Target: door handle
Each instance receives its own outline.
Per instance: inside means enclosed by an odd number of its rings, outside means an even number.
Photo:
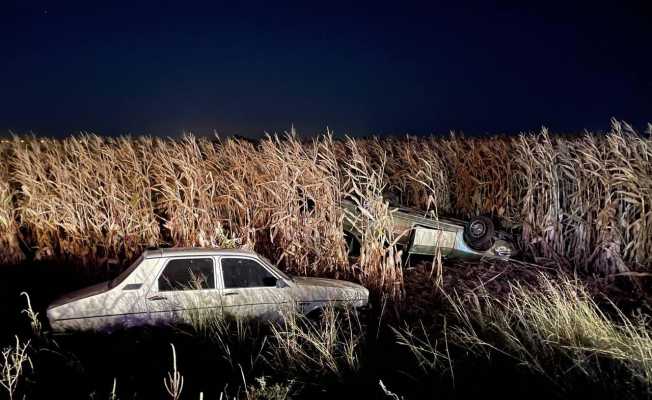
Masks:
[[[229,293],[225,293],[222,295],[227,296],[238,295],[238,293],[236,292],[227,292]]]
[[[167,298],[163,296],[156,295],[154,296],[150,296],[152,297],[147,298],[147,300],[154,301],[167,300]]]

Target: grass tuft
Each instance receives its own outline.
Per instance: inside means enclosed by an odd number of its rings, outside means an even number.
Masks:
[[[644,321],[633,320],[612,305],[614,318],[601,310],[582,285],[567,278],[551,279],[542,274],[537,286],[527,286],[516,283],[510,285],[510,291],[505,299],[494,298],[481,288],[478,292],[450,296],[450,302],[458,323],[451,331],[451,340],[457,344],[488,357],[497,353],[508,357],[561,385],[570,384],[569,372],[597,383],[603,382],[614,369],[618,369],[649,392],[652,388],[652,337]]]

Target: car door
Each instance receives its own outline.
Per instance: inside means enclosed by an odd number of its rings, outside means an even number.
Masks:
[[[283,309],[291,304],[291,291],[287,283],[282,277],[255,258],[236,256],[220,257],[221,281],[223,285],[222,294],[222,305],[224,315],[229,315],[239,318],[248,318],[277,319]]]
[[[170,258],[164,263],[158,275],[152,284],[146,297],[150,319],[153,324],[186,323],[192,323],[199,318],[209,318],[217,316],[221,313],[221,300],[219,290],[216,290],[215,257],[180,257]]]

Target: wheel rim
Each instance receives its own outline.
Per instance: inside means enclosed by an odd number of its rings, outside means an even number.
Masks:
[[[473,221],[470,225],[469,229],[470,233],[471,236],[475,238],[479,238],[483,236],[484,235],[486,231],[486,227],[484,223],[480,221]]]

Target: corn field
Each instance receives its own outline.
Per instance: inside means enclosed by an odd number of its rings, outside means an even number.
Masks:
[[[0,149],[0,263],[19,263],[28,252],[38,259],[68,259],[90,266],[113,259],[128,260],[147,246],[246,246],[282,263],[286,270],[301,274],[355,276],[372,288],[399,293],[402,283],[400,254],[393,244],[390,210],[382,196],[392,196],[404,205],[462,216],[491,214],[508,224],[520,227],[520,245],[526,258],[549,261],[583,273],[614,274],[648,270],[652,262],[652,139],[636,132],[627,124],[614,121],[609,133],[558,137],[545,130],[513,137],[469,138],[455,136],[352,139],[334,139],[329,133],[311,140],[301,140],[292,132],[284,136],[269,136],[255,143],[237,139],[203,138],[187,135],[180,139],[142,138],[108,138],[87,134],[59,140],[33,137],[14,137],[2,141]],[[365,210],[360,265],[350,265],[342,229],[343,212],[338,206],[343,198],[354,193]]]

